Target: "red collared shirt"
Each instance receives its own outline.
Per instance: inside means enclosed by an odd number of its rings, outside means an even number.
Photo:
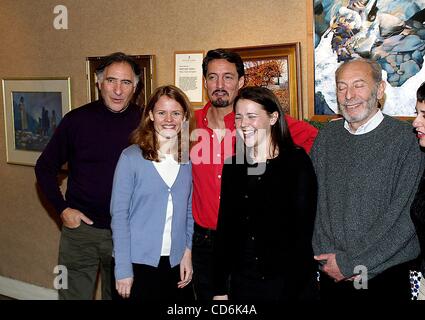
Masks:
[[[204,108],[195,112],[195,116],[197,124],[198,143],[192,148],[191,153],[193,180],[193,214],[195,222],[199,225],[205,228],[216,229],[220,201],[221,183],[221,176],[225,158],[231,157],[234,153],[235,140],[235,116],[233,111],[224,117],[226,132],[223,139],[219,142],[212,129],[208,127],[207,113],[212,104],[209,101]]]

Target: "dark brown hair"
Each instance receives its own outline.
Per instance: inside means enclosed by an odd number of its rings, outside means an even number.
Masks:
[[[423,82],[419,87],[417,90],[417,92],[416,97],[418,102],[425,102],[425,82]]]
[[[234,52],[223,49],[215,49],[207,52],[207,55],[204,57],[202,65],[203,72],[203,76],[206,77],[207,75],[209,62],[213,61],[214,60],[223,59],[231,63],[235,64],[237,71],[238,75],[238,79],[245,75],[244,66],[243,61],[239,54],[238,54]]]
[[[284,113],[279,101],[275,95],[271,90],[264,87],[249,86],[241,89],[238,95],[235,99],[233,106],[235,110],[238,101],[244,99],[252,101],[262,106],[263,109],[270,115],[274,112],[278,112],[278,119],[271,129],[271,144],[273,154],[277,151],[280,153],[284,151],[296,148],[289,131],[288,125],[286,121]]]

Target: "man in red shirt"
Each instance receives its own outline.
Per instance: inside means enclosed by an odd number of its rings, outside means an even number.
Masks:
[[[191,156],[193,172],[193,214],[195,222],[192,247],[193,275],[194,285],[197,299],[203,301],[212,300],[213,296],[212,287],[212,250],[219,209],[221,185],[221,177],[224,160],[233,155],[235,142],[235,116],[233,112],[233,101],[244,84],[244,66],[241,57],[236,53],[221,49],[209,50],[203,61],[204,84],[207,90],[209,101],[204,108],[195,112],[197,124],[197,137],[198,143],[191,149]],[[296,120],[286,115],[286,120],[294,142],[309,151],[317,134],[317,129],[305,122]]]

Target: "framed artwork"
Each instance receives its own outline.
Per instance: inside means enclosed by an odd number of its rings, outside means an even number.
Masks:
[[[314,105],[309,110],[309,118],[316,120],[324,120],[338,116],[338,109],[335,92],[335,71],[340,64],[347,60],[360,57],[376,60],[381,66],[383,70],[382,75],[386,85],[385,96],[381,104],[383,113],[403,119],[410,119],[415,116],[416,90],[425,79],[424,57],[425,51],[425,28],[424,24],[425,16],[425,1],[395,0],[391,1],[381,0],[321,0],[311,2],[313,18],[314,66]]]
[[[286,44],[281,44],[227,49],[236,52],[241,56],[244,62],[245,70],[245,86],[261,86],[266,87],[272,90],[278,98],[285,112],[295,118],[301,119],[303,114],[302,109],[300,72],[300,43],[290,43]]]
[[[2,80],[5,129],[7,161],[9,163],[28,165],[35,165],[36,161],[52,136],[54,131],[65,114],[71,110],[70,79],[68,76],[63,78],[11,78]]]
[[[174,55],[174,79],[175,86],[181,89],[186,94],[193,106],[203,106],[204,91],[202,65],[204,55],[204,51],[177,51]]]
[[[135,92],[133,96],[131,101],[136,104],[142,107],[146,105],[147,101],[153,90],[153,77],[154,55],[132,55],[132,57],[139,66],[141,71],[140,79]],[[95,57],[86,57],[86,69],[88,84],[87,91],[88,99],[88,103],[100,99],[99,90],[97,86],[97,80],[95,71],[102,62],[105,57],[103,56],[99,56]]]

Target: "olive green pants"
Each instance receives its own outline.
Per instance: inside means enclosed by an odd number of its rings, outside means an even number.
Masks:
[[[98,229],[81,222],[80,226],[74,229],[71,229],[63,226],[61,235],[59,253],[59,265],[66,266],[67,276],[67,288],[62,288],[58,290],[60,300],[90,300],[94,298],[97,275],[100,266],[102,291],[102,299],[107,300],[111,299],[111,275],[112,243],[111,230],[107,229]]]

